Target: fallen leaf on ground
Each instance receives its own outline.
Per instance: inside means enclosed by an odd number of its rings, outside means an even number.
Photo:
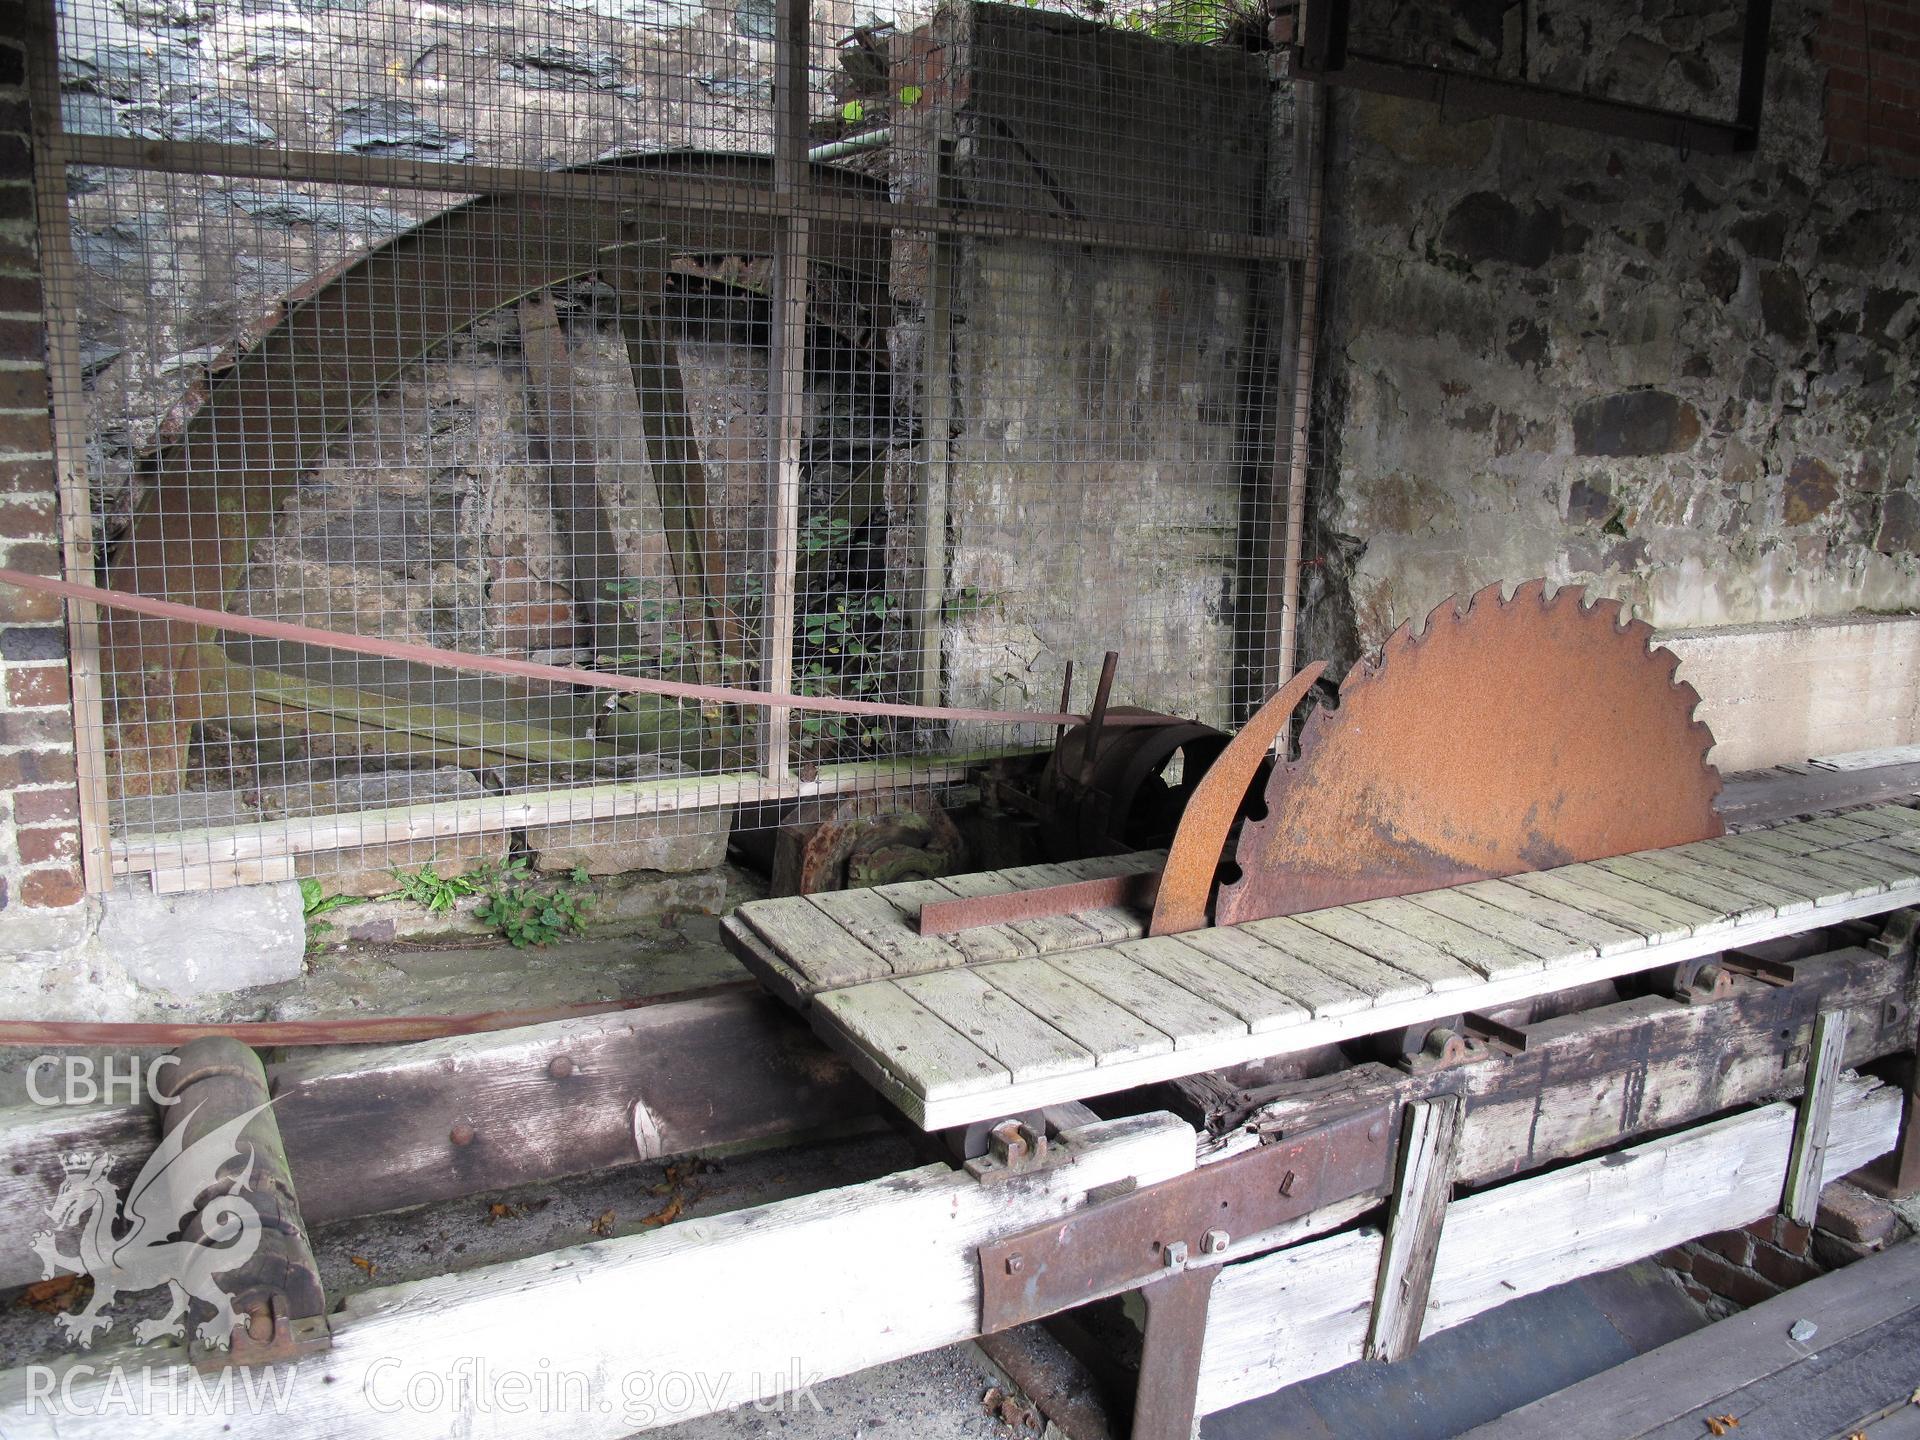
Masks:
[[[1732,1429],[1738,1428],[1740,1422],[1737,1417],[1730,1413],[1719,1416],[1705,1416],[1705,1423],[1711,1435],[1718,1437],[1727,1435]]]
[[[640,1220],[639,1224],[641,1228],[653,1228],[668,1224],[677,1218],[684,1207],[683,1197],[675,1196],[665,1206]]]
[[[589,1224],[589,1232],[600,1238],[606,1238],[611,1235],[617,1213],[611,1208],[602,1213]]]
[[[501,1220],[517,1218],[526,1213],[526,1207],[522,1205],[498,1202],[494,1202],[488,1206],[487,1223],[492,1224]]]
[[[374,1276],[378,1267],[376,1262],[358,1255],[349,1255],[350,1263],[364,1272],[370,1279]]]
[[[46,1314],[67,1313],[90,1297],[93,1286],[90,1278],[77,1275],[61,1275],[36,1282],[26,1287],[17,1302],[21,1306]]]

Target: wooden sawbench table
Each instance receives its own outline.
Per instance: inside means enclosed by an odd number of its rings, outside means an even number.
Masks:
[[[729,948],[774,992],[803,1011],[817,1032],[908,1117],[929,1131],[954,1127],[1464,1014],[1920,903],[1920,810],[1894,805],[1436,891],[1149,939],[1143,916],[1120,907],[931,936],[918,934],[918,909],[924,904],[1159,868],[1159,851],[746,904],[722,925]]]

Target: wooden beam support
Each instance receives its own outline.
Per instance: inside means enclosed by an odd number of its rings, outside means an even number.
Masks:
[[[1451,1206],[1436,1259],[1428,1313],[1428,1331],[1445,1330],[1514,1299],[1633,1260],[1706,1233],[1747,1224],[1773,1211],[1796,1123],[1796,1106],[1778,1102],[1471,1196]],[[1212,1413],[1363,1358],[1372,1322],[1358,1275],[1371,1274],[1385,1248],[1379,1230],[1365,1227],[1226,1268],[1214,1289],[1199,1390],[1199,1410]],[[1835,1091],[1825,1178],[1833,1180],[1889,1147],[1897,1125],[1898,1092],[1856,1075],[1843,1075]]]
[[[1825,1011],[1818,1016],[1813,1028],[1796,1128],[1787,1166],[1780,1211],[1797,1225],[1812,1226],[1817,1211],[1828,1143],[1833,1096],[1843,1062],[1849,1018],[1845,1012]]]
[[[1403,1125],[1400,1161],[1376,1283],[1367,1351],[1369,1358],[1391,1362],[1404,1358],[1418,1343],[1423,1328],[1442,1228],[1450,1201],[1466,1104],[1459,1095],[1446,1095],[1409,1105]]]
[[[513,1030],[404,1045],[347,1047],[299,1056],[269,1068],[281,1134],[307,1221],[318,1223],[431,1203],[682,1153],[779,1142],[864,1121],[874,1110],[872,1093],[779,1002],[747,989],[731,993]],[[160,1136],[154,1113],[148,1108],[31,1109],[0,1114],[0,1287],[39,1279],[29,1245],[62,1178],[61,1154],[78,1148],[117,1156],[116,1181],[135,1175]]]
[[[776,224],[770,326],[768,567],[762,624],[761,686],[774,691],[790,692],[794,673],[797,554],[807,402],[808,303],[811,242],[810,220],[790,213]],[[810,9],[808,0],[776,0],[777,50],[774,82],[776,195],[793,202],[810,192],[810,174],[806,154],[809,108]],[[764,720],[762,759],[765,776],[778,783],[792,772],[791,711],[771,707]]]
[[[831,1191],[356,1295],[333,1318],[333,1347],[322,1367],[296,1375],[292,1405],[237,1405],[211,1422],[190,1404],[194,1376],[175,1351],[154,1347],[86,1357],[94,1364],[49,1402],[29,1368],[0,1373],[0,1429],[10,1436],[58,1434],[65,1440],[124,1440],[130,1429],[118,1395],[130,1381],[149,1408],[142,1433],[200,1434],[212,1425],[236,1440],[413,1440],[460,1429],[460,1377],[518,1377],[483,1417],[490,1440],[547,1440],[563,1407],[569,1440],[616,1440],[972,1338],[980,1320],[976,1249],[996,1237],[1065,1218],[1102,1187],[1151,1184],[1192,1170],[1195,1152],[1192,1128],[1165,1114],[1103,1122],[1077,1134],[1077,1162],[992,1187],[940,1163]],[[436,1386],[432,1414],[403,1403],[411,1384]]]
[[[1520,1027],[1528,1045],[1523,1054],[1497,1055],[1459,1067],[1413,1073],[1372,1062],[1320,1077],[1261,1087],[1220,1111],[1223,1131],[1281,1135],[1313,1127],[1344,1111],[1386,1103],[1409,1104],[1451,1091],[1468,1104],[1457,1163],[1459,1183],[1484,1186],[1618,1142],[1798,1090],[1799,1067],[1788,1058],[1812,1046],[1815,1018],[1824,1011],[1849,1020],[1840,1049],[1850,1067],[1901,1053],[1913,1043],[1905,1000],[1915,972],[1913,959],[1849,948],[1795,962],[1793,982],[1775,987],[1742,978],[1731,995],[1688,1004],[1660,996],[1644,996]],[[1701,1054],[1720,1057],[1715,1065],[1699,1064]]]

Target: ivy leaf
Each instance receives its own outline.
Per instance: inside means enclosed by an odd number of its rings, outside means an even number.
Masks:
[[[841,108],[842,119],[848,123],[857,123],[865,119],[865,108],[863,102],[857,99],[846,102]]]
[[[899,102],[908,108],[918,104],[924,94],[923,88],[916,85],[906,85],[900,90],[898,96]]]

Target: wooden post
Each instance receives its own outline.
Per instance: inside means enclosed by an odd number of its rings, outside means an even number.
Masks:
[[[1367,1357],[1391,1362],[1405,1357],[1418,1342],[1422,1332],[1445,1215],[1450,1198],[1465,1109],[1463,1096],[1447,1095],[1408,1105],[1402,1133],[1400,1166],[1377,1276],[1367,1348]]]
[[[548,498],[566,560],[569,584],[596,656],[609,658],[632,646],[634,626],[623,614],[620,563],[610,517],[601,496],[591,418],[582,414],[576,370],[550,293],[542,289],[521,300],[517,309],[530,412],[545,452]]]
[[[797,549],[805,417],[810,221],[799,212],[808,188],[807,138],[810,41],[809,0],[778,0],[775,80],[775,194],[781,208],[776,224],[773,297],[770,321],[769,452],[769,565],[763,622],[762,683],[767,690],[779,692],[793,689]],[[790,710],[776,706],[767,711],[762,752],[765,775],[781,781],[791,774]]]
[[[920,704],[936,706],[942,702],[944,607],[946,580],[953,397],[952,277],[958,246],[942,235],[930,233],[927,238],[926,332],[923,359],[925,468],[921,508],[921,653]],[[933,137],[933,205],[944,204],[950,145],[941,123]]]
[[[1829,1010],[1817,1016],[1809,1048],[1806,1085],[1801,1100],[1784,1182],[1781,1213],[1798,1225],[1809,1226],[1814,1222],[1822,1187],[1834,1093],[1844,1058],[1850,1017],[1846,1011]]]
[[[94,574],[91,497],[86,470],[85,408],[78,326],[72,306],[79,292],[78,270],[72,247],[65,158],[61,142],[58,25],[54,0],[37,4],[29,54],[35,190],[48,370],[54,391],[53,432],[63,570],[74,580],[91,581]],[[92,604],[69,600],[66,611],[83,876],[88,893],[104,894],[112,878],[104,707],[102,697],[98,609]]]
[[[1280,535],[1281,545],[1277,630],[1269,689],[1276,689],[1292,677],[1298,650],[1298,612],[1307,491],[1310,478],[1310,422],[1318,332],[1323,153],[1321,141],[1324,94],[1321,85],[1296,79],[1292,238],[1302,246],[1304,257],[1298,267],[1289,328],[1294,342],[1290,421],[1281,434],[1287,477]],[[1287,731],[1283,729],[1278,744],[1284,749]],[[1269,586],[1269,607],[1275,601]],[[1280,467],[1276,454],[1276,479]]]

